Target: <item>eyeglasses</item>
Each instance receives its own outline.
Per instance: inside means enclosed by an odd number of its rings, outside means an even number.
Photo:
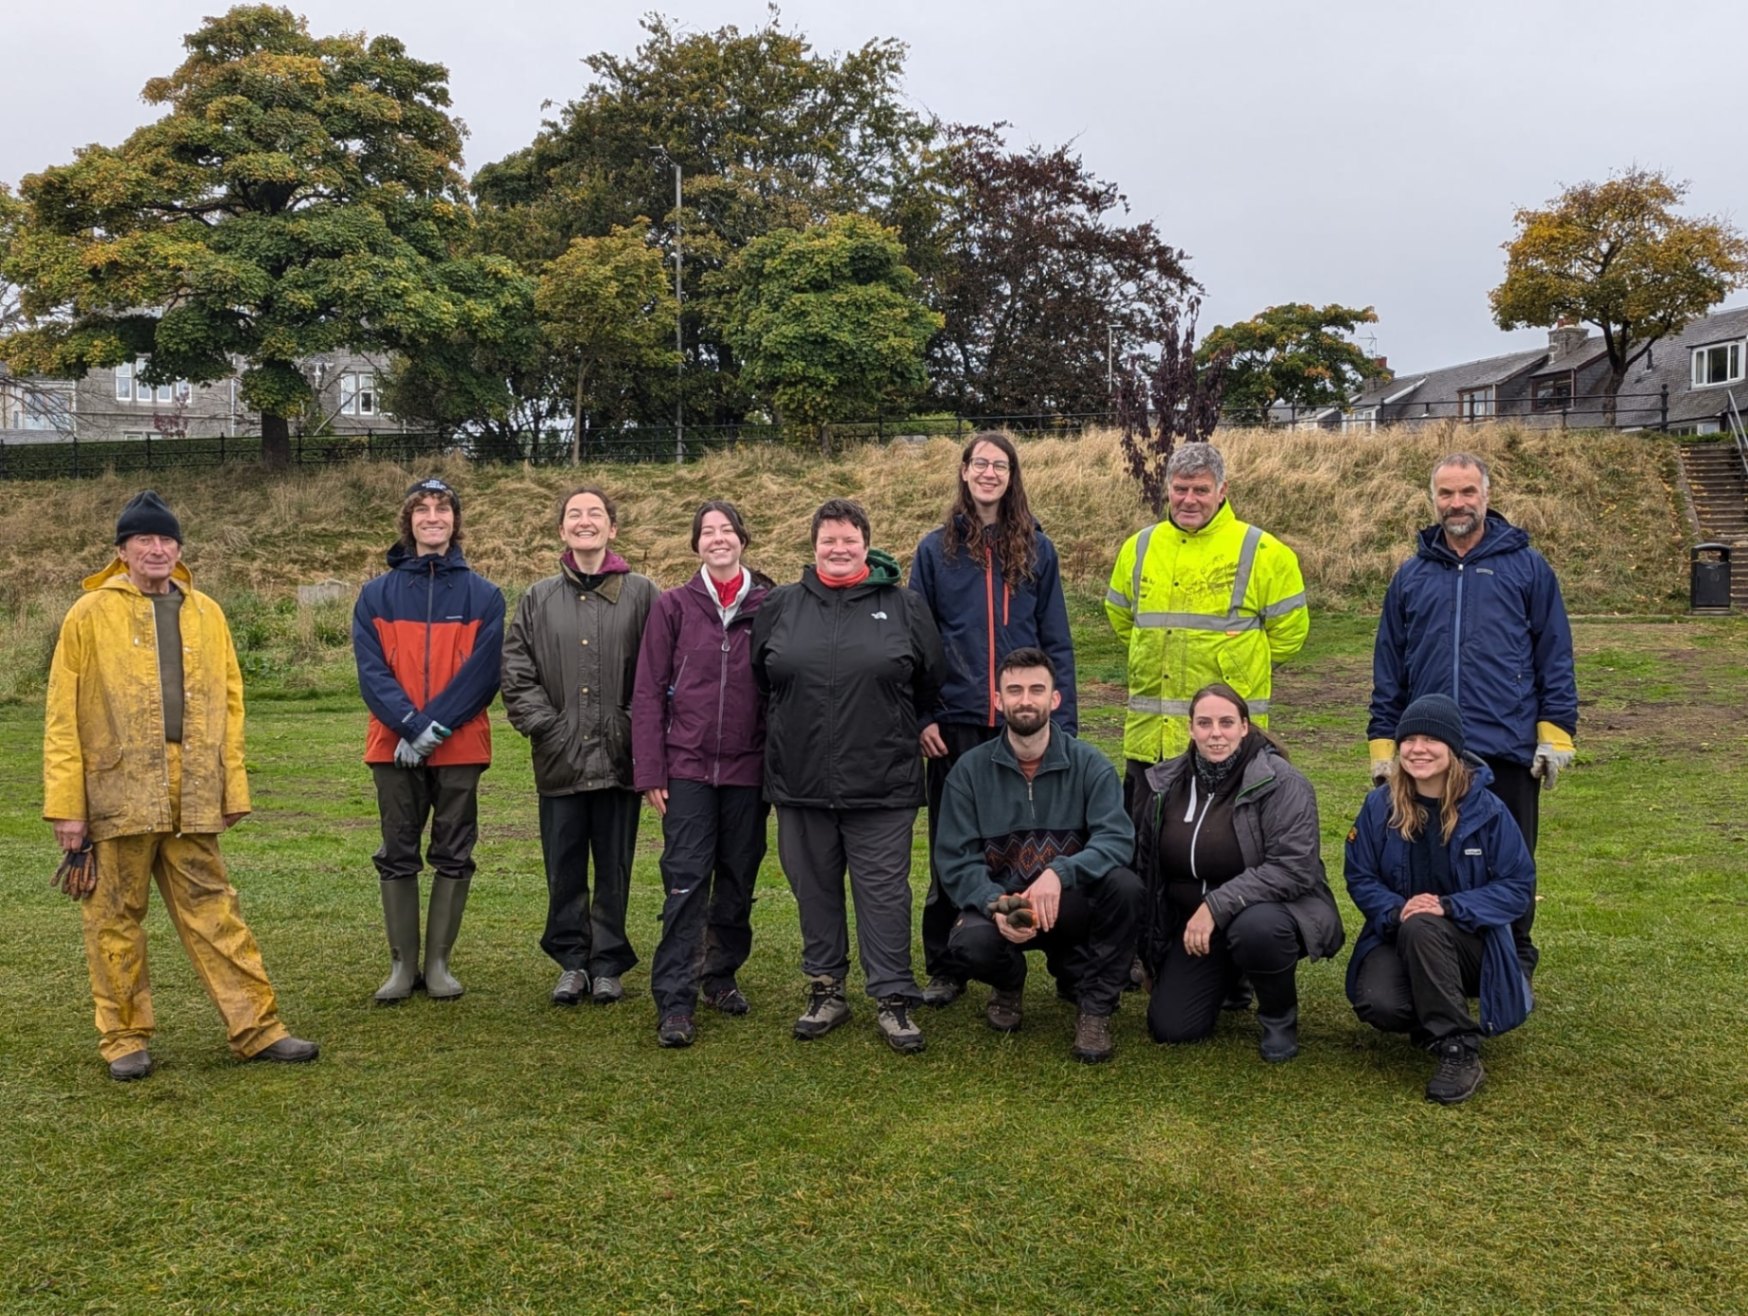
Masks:
[[[1004,460],[993,460],[979,457],[971,460],[968,464],[971,469],[981,472],[990,471],[1000,474],[1007,474],[1010,469],[1010,463]]]

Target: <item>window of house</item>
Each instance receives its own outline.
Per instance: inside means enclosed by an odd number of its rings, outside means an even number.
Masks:
[[[1493,386],[1459,391],[1459,414],[1462,419],[1470,421],[1491,417],[1494,413],[1495,392]]]
[[[57,394],[32,391],[22,399],[16,420],[19,428],[27,430],[51,430],[64,428],[67,417],[66,402]]]
[[[1744,378],[1742,342],[1707,345],[1696,349],[1692,352],[1692,384],[1697,387],[1738,382]]]
[[[1357,408],[1344,418],[1344,428],[1371,429],[1376,427],[1378,408],[1374,406]]]
[[[139,377],[144,365],[144,361],[124,362],[115,367],[115,396],[117,400],[164,406],[188,402],[192,394],[192,386],[189,380],[178,380],[153,386]]]
[[[352,371],[341,374],[341,412],[346,415],[369,416],[376,415],[378,411],[374,372],[366,371]]]
[[[1534,381],[1531,389],[1532,409],[1536,411],[1558,411],[1568,406],[1572,398],[1572,381],[1570,375]]]
[[[114,374],[116,399],[120,401],[131,401],[133,397],[133,388],[134,366],[133,362],[124,362],[115,367]]]

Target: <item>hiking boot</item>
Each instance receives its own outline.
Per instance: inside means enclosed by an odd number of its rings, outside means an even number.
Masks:
[[[744,1016],[750,1012],[750,1004],[745,996],[737,986],[731,985],[714,992],[705,994],[703,998],[706,1005],[726,1015],[735,1016]]]
[[[416,877],[409,879],[382,879],[379,884],[392,965],[390,975],[375,992],[373,998],[376,1004],[395,1004],[409,999],[420,984],[419,968],[420,934],[420,900],[419,883]]]
[[[313,1042],[289,1036],[280,1039],[250,1057],[251,1060],[284,1063],[305,1063],[315,1060],[319,1053],[319,1045]]]
[[[932,1008],[943,1008],[953,1003],[964,993],[965,984],[962,980],[943,974],[932,975],[923,990],[922,1003]]]
[[[877,1025],[888,1044],[902,1054],[912,1054],[922,1051],[925,1045],[923,1034],[909,1014],[916,1002],[901,995],[881,999],[876,1017]]]
[[[1022,1008],[1023,992],[1018,989],[1009,991],[997,989],[992,992],[985,1006],[986,1024],[993,1030],[1006,1034],[1017,1032],[1022,1025]]]
[[[690,1046],[695,1039],[695,1027],[692,1014],[673,1013],[662,1017],[658,1027],[658,1040],[661,1047],[668,1048],[678,1048]]]
[[[1146,967],[1138,955],[1132,959],[1124,991],[1145,991],[1148,986],[1148,976]]]
[[[591,1001],[597,1005],[610,1005],[622,1000],[625,994],[620,977],[613,975],[601,975],[594,978],[591,990]]]
[[[1077,1018],[1072,1054],[1076,1060],[1090,1064],[1106,1062],[1113,1058],[1114,1042],[1111,1033],[1109,1015],[1091,1015],[1082,1009]]]
[[[1439,1042],[1434,1049],[1439,1062],[1435,1073],[1428,1083],[1425,1094],[1428,1100],[1447,1105],[1460,1103],[1473,1095],[1483,1083],[1485,1075],[1476,1044],[1471,1039],[1452,1038]]]
[[[562,971],[551,994],[551,1002],[556,1005],[567,1006],[576,1006],[590,990],[590,981],[587,973],[579,968]]]
[[[108,1064],[108,1074],[114,1080],[123,1082],[143,1079],[153,1071],[154,1064],[147,1049],[142,1048],[120,1057]]]
[[[1260,1026],[1259,1052],[1264,1062],[1277,1063],[1292,1059],[1298,1054],[1297,1025],[1297,1010],[1296,1006],[1277,1016],[1258,1014],[1258,1022]]]
[[[810,1004],[793,1026],[793,1036],[798,1040],[812,1040],[820,1037],[849,1020],[851,1012],[845,998],[843,980],[822,976],[810,978]]]

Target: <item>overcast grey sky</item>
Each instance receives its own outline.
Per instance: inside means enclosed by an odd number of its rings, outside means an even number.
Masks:
[[[1737,66],[1748,39],[1748,7],[1736,0],[1696,7],[1609,0],[1472,0],[1468,3],[1109,0],[1088,3],[789,0],[782,18],[828,52],[889,35],[909,44],[905,89],[918,107],[954,122],[1010,121],[1013,143],[1075,141],[1090,169],[1124,188],[1135,217],[1153,219],[1207,288],[1203,330],[1287,300],[1376,306],[1376,346],[1400,373],[1545,342],[1541,330],[1502,335],[1490,324],[1485,293],[1499,280],[1515,207],[1543,203],[1563,187],[1637,162],[1690,181],[1689,211],[1724,215],[1748,229],[1747,89]],[[394,32],[416,56],[448,65],[455,111],[469,124],[469,171],[530,141],[547,100],[563,103],[584,87],[583,55],[602,49],[629,54],[639,42],[638,17],[652,7],[698,30],[763,22],[763,0],[508,0],[456,5],[445,0],[308,0],[290,5],[318,31]],[[12,0],[0,28],[9,55],[0,82],[0,179],[11,183],[91,142],[115,144],[151,115],[138,90],[182,60],[181,40],[220,0],[67,0],[29,5]]]

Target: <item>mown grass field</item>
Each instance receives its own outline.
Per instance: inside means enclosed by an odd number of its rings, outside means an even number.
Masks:
[[[622,1006],[556,1011],[545,1002],[554,972],[536,947],[545,907],[526,747],[503,723],[482,796],[481,869],[456,957],[466,999],[382,1009],[368,1002],[387,965],[370,857],[375,825],[356,696],[328,681],[300,701],[256,697],[248,725],[257,814],[227,838],[227,854],[290,1024],[325,1048],[312,1068],[236,1066],[155,898],[150,919],[161,1070],[140,1084],[110,1083],[96,1055],[75,910],[45,886],[55,856],[38,812],[38,707],[0,706],[0,860],[11,882],[10,934],[1,943],[0,1309],[10,1312],[1727,1312],[1748,1308],[1747,902],[1741,887],[1748,795],[1736,770],[1748,751],[1748,623],[1725,622],[1580,622],[1581,759],[1542,814],[1539,1007],[1525,1028],[1487,1045],[1488,1085],[1465,1107],[1438,1109],[1420,1098],[1429,1060],[1358,1025],[1341,994],[1342,961],[1302,969],[1302,1057],[1281,1067],[1257,1060],[1251,1021],[1228,1016],[1211,1044],[1167,1052],[1146,1041],[1134,997],[1118,1017],[1116,1062],[1088,1069],[1067,1059],[1071,1014],[1035,969],[1022,1032],[1002,1039],[982,1026],[982,991],[924,1021],[929,1050],[901,1059],[877,1040],[864,999],[851,1026],[808,1046],[787,1036],[801,997],[795,910],[772,854],[760,879],[745,1020],[705,1018],[691,1051],[658,1050],[645,971],[656,933],[658,831],[646,815],[631,914],[640,965]],[[1308,651],[1280,674],[1276,727],[1319,788],[1331,875],[1365,784],[1362,739],[1372,623],[1359,613],[1317,619]],[[1122,668],[1086,593],[1075,604],[1089,702]],[[1121,714],[1111,702],[1088,710],[1088,734],[1114,752]]]

